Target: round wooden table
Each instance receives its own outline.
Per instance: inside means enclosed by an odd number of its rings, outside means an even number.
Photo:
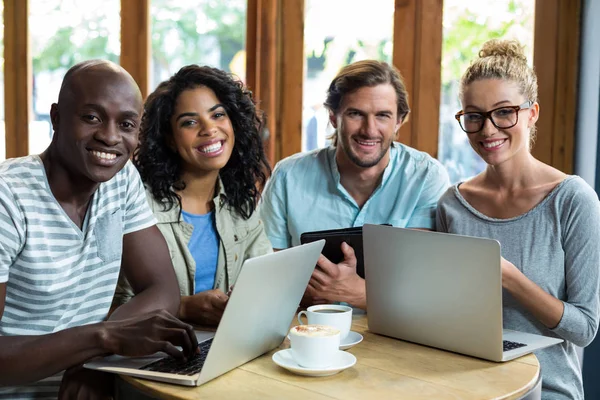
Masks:
[[[532,354],[504,363],[495,363],[373,334],[368,331],[366,315],[354,316],[352,330],[361,333],[365,340],[348,350],[357,357],[357,362],[355,366],[329,377],[306,377],[296,375],[274,364],[271,357],[277,350],[290,347],[287,340],[278,348],[201,386],[192,388],[121,376],[129,390],[134,389],[142,394],[159,399],[213,399],[232,398],[255,399],[338,399],[343,400],[373,398],[433,399],[519,399],[535,386],[540,373],[540,367],[537,358]]]

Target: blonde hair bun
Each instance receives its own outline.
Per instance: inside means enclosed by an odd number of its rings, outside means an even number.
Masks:
[[[527,64],[527,59],[525,55],[523,46],[517,40],[505,40],[493,39],[485,42],[479,53],[479,58],[494,57],[504,57],[513,59],[517,59]]]

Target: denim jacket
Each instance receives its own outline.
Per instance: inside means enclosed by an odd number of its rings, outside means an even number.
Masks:
[[[225,192],[220,178],[218,184],[219,192],[213,200],[217,233],[219,238],[219,252],[214,287],[226,293],[235,282],[245,260],[272,252],[272,246],[264,231],[264,227],[257,209],[247,221],[225,203]],[[188,244],[192,234],[193,226],[183,220],[180,211],[180,207],[176,205],[168,211],[164,211],[162,204],[153,197],[148,190],[146,192],[149,204],[157,221],[157,226],[165,238],[176,274],[182,297],[195,294],[195,274],[196,264],[188,248]],[[134,295],[132,288],[122,276],[116,290],[113,306],[124,304]]]

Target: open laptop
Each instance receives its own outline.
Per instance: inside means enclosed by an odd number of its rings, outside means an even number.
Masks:
[[[279,346],[287,334],[291,323],[325,242],[322,240],[246,260],[243,266],[216,332],[196,331],[201,353],[184,364],[162,353],[144,357],[124,357],[115,355],[88,362],[84,366],[88,368],[187,386],[198,386],[215,378]]]
[[[363,245],[366,281],[368,326],[370,331],[388,336],[497,362],[507,361],[561,342],[561,339],[503,329],[502,307],[501,255],[499,242],[495,240],[441,233],[373,225],[363,225]]]

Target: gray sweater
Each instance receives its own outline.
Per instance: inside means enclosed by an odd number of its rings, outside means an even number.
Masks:
[[[525,214],[510,219],[498,219],[487,217],[472,207],[458,191],[458,185],[450,188],[439,200],[437,212],[437,231],[495,239],[500,242],[502,255],[545,291],[564,302],[564,311],[561,321],[554,329],[549,329],[537,320],[512,297],[507,291],[503,290],[503,328],[562,338],[566,342],[534,352],[541,364],[542,375],[543,399],[584,399],[582,375],[574,345],[587,346],[595,338],[599,321],[600,243],[600,203],[596,194],[582,179],[576,176],[569,176],[554,189],[537,205]]]

